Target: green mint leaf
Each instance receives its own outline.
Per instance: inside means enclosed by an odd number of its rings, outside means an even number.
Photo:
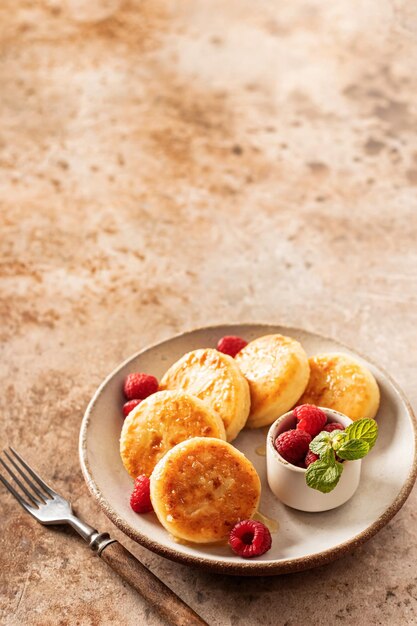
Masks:
[[[347,434],[343,431],[336,430],[330,433],[331,443],[333,450],[337,451],[343,444],[348,438]]]
[[[363,458],[369,451],[370,448],[368,443],[364,440],[358,439],[350,439],[344,442],[337,451],[337,455],[342,459],[347,460],[355,460]]]
[[[311,451],[320,456],[327,450],[331,450],[332,447],[331,442],[330,433],[322,432],[314,438],[310,443],[309,447]]]
[[[331,447],[324,451],[320,457],[320,460],[327,464],[327,465],[331,466],[335,465],[336,461],[335,453],[334,452],[332,448]]]
[[[307,467],[306,476],[306,482],[308,486],[323,493],[328,493],[335,488],[339,480],[343,470],[343,465],[335,460],[335,456],[333,450],[328,450],[322,455],[324,456]]]
[[[367,443],[369,447],[369,450],[371,450],[375,443],[378,435],[378,425],[374,419],[363,418],[354,422],[347,427],[345,432],[347,433],[349,439],[358,439]]]

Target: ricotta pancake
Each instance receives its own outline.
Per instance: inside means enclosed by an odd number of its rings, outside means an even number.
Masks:
[[[252,463],[240,452],[230,444],[219,439],[197,437],[179,444],[169,451],[157,464],[151,476],[150,485],[151,500],[157,517],[166,530],[179,539],[197,543],[207,543],[219,541],[228,538],[230,531],[237,522],[251,517],[257,510],[261,489],[260,479]]]
[[[166,452],[182,441],[196,436],[205,437],[217,437],[224,440],[226,436],[222,420],[210,407],[198,398],[182,391],[163,391],[153,394],[144,400],[130,412],[123,424],[120,441],[120,453],[124,466],[133,479],[142,474],[150,476],[156,464]]]
[[[354,420],[365,418],[374,418],[378,410],[380,399],[380,392],[376,381],[370,370],[347,354],[337,353],[323,353],[309,358],[310,370],[310,378],[306,389],[298,403],[302,404],[306,403],[333,409],[342,413]]]
[[[293,339],[279,334],[273,334],[260,337],[252,341],[236,355],[235,360],[249,383],[251,402],[250,414],[246,425],[251,428],[263,427],[270,424],[281,415],[292,408],[306,388],[309,378],[309,369],[308,358],[300,343]]]
[[[238,366],[233,358],[214,349],[197,349],[186,354],[169,368],[163,377],[160,384],[160,389],[181,389],[201,399],[220,415],[225,427],[227,440],[232,441],[244,426],[249,415],[250,403],[250,397],[248,384]]]

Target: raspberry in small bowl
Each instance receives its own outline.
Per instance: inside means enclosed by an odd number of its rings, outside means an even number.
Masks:
[[[316,460],[309,453],[309,441],[313,438],[310,433],[299,427],[303,425],[304,415],[297,416],[293,410],[279,417],[271,426],[267,435],[266,456],[268,483],[275,496],[286,505],[298,510],[309,512],[318,512],[333,509],[347,502],[354,494],[359,484],[361,467],[361,460],[343,462],[343,472],[338,483],[334,489],[328,493],[323,493],[306,485],[306,467]],[[330,424],[338,424],[345,428],[353,421],[345,415],[331,409],[319,407],[326,416],[328,423],[321,425],[316,416],[315,418],[323,431],[330,432],[336,427],[328,428]]]

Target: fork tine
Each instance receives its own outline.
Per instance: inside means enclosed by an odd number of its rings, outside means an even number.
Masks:
[[[40,491],[40,490],[30,479],[22,470],[8,453],[5,449],[4,451],[3,451],[5,455],[10,462],[19,473],[26,483],[36,494],[42,503],[46,503],[48,496]]]
[[[23,459],[10,445],[9,449],[15,457],[19,460],[21,464],[29,473],[32,477],[44,490],[49,496],[53,498],[53,497],[59,495],[46,484],[41,478]],[[16,468],[27,481],[29,480],[24,476],[22,472],[15,463],[13,463]]]
[[[38,506],[41,504],[26,488],[19,479],[12,471],[8,466],[3,460],[0,456],[0,462],[14,480],[26,495],[32,503]]]
[[[14,488],[4,477],[1,473],[0,476],[0,480],[9,491],[16,499],[19,503],[26,511],[31,512],[33,509]]]

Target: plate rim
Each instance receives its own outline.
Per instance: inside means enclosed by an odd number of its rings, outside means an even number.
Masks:
[[[399,385],[385,369],[364,354],[337,339],[300,327],[292,327],[276,323],[258,322],[242,322],[238,323],[217,324],[192,328],[145,346],[116,366],[100,384],[88,404],[81,423],[79,439],[79,456],[82,473],[90,492],[109,519],[130,538],[153,552],[170,560],[216,573],[233,575],[250,576],[276,575],[297,572],[324,565],[339,558],[370,539],[386,525],[401,508],[409,496],[417,477],[417,420],[410,403]],[[154,541],[136,529],[120,516],[104,497],[95,481],[88,462],[87,435],[91,412],[107,384],[121,369],[144,353],[167,342],[196,332],[237,326],[248,326],[269,328],[278,326],[291,336],[291,331],[304,332],[334,343],[356,354],[367,361],[384,375],[400,397],[408,413],[414,432],[414,456],[410,471],[397,496],[375,521],[356,535],[332,548],[301,557],[268,562],[260,561],[242,561],[242,563],[229,562],[181,553],[158,542]]]

